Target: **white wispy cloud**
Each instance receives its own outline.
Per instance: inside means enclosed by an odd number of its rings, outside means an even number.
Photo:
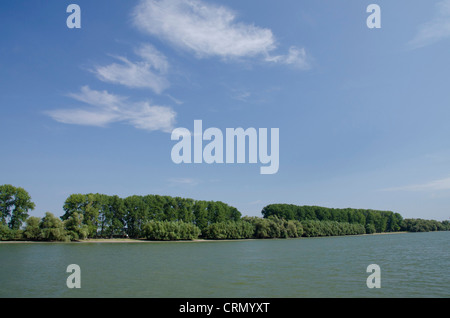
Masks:
[[[194,186],[200,183],[199,182],[199,181],[195,179],[189,178],[171,178],[168,180],[171,185],[183,185]]]
[[[237,100],[245,102],[251,97],[252,93],[248,91],[244,91],[240,90],[239,91],[235,91],[232,93],[235,93],[232,97]]]
[[[429,21],[419,26],[418,31],[413,39],[409,43],[410,48],[420,48],[437,42],[446,38],[450,38],[450,0],[443,0],[438,2],[436,6],[436,13],[434,17]]]
[[[275,38],[270,29],[258,27],[252,24],[248,24],[237,21],[237,14],[232,10],[226,7],[204,2],[199,0],[142,0],[132,14],[134,23],[141,31],[165,40],[175,46],[194,53],[198,58],[211,57],[216,57],[227,59],[262,56],[265,61],[292,65],[306,68],[307,62],[305,50],[292,46],[288,54],[272,56],[272,52],[278,47]]]
[[[450,190],[450,177],[449,177],[447,178],[446,178],[435,180],[428,182],[420,184],[415,184],[397,187],[383,189],[383,191],[427,191],[446,190]]]
[[[300,69],[306,69],[310,68],[310,64],[309,59],[304,48],[299,48],[291,46],[287,55],[280,55],[272,56],[268,55],[265,59],[266,61],[280,63],[293,66]]]
[[[150,44],[145,44],[136,49],[135,50],[136,55],[140,57],[140,61],[131,61],[125,57],[115,56],[116,59],[122,63],[114,63],[104,66],[95,66],[92,72],[102,81],[126,86],[130,88],[148,88],[159,94],[169,87],[170,85],[166,77],[169,66],[167,58]]]
[[[172,101],[178,105],[182,105],[184,102],[174,97],[169,94],[166,94],[166,96],[172,100]]]
[[[174,126],[176,114],[170,107],[152,105],[148,102],[132,102],[126,97],[116,95],[103,91],[92,90],[87,86],[81,87],[81,92],[69,94],[69,97],[86,104],[82,107],[71,109],[59,109],[48,111],[45,113],[55,120],[62,123],[103,127],[116,122],[124,122],[129,124],[138,129],[153,131],[159,130],[165,132],[171,132]]]
[[[149,44],[144,44],[135,50],[135,53],[146,61],[155,69],[159,71],[164,74],[168,72],[169,64],[165,55],[159,51],[153,46]]]

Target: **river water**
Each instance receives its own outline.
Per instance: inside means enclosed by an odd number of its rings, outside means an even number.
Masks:
[[[0,243],[0,297],[90,297],[211,298],[241,298],[364,297],[450,297],[450,255],[449,250],[450,232],[435,232],[431,233],[410,233],[337,237],[261,240],[199,242],[89,243]],[[78,264],[81,288],[67,288],[67,279],[71,273],[66,272],[69,264]],[[366,270],[370,264],[378,264],[380,288],[368,288],[367,279],[373,273]]]

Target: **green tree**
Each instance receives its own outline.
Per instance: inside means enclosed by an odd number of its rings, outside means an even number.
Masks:
[[[46,212],[45,216],[41,220],[40,226],[42,238],[49,241],[64,241],[68,240],[64,226],[63,221],[59,218],[55,217],[52,213]]]
[[[11,185],[8,184],[0,186],[0,223],[7,226],[13,230],[19,230],[23,223],[28,217],[28,211],[35,209],[35,204],[31,200],[31,198],[27,191],[20,187],[15,187]]]
[[[143,199],[145,203],[149,208],[148,215],[149,220],[161,220],[165,219],[164,214],[164,207],[166,200],[167,199],[163,196],[157,195],[147,195],[143,197]]]
[[[387,231],[390,232],[395,232],[400,230],[401,228],[401,224],[403,220],[400,214],[396,213],[390,213],[388,217],[387,224]]]
[[[199,227],[202,232],[208,225],[208,214],[207,207],[208,205],[206,201],[196,201],[194,204],[193,208],[194,220],[194,224]]]
[[[66,232],[65,234],[67,235],[69,239],[73,241],[74,240],[84,239],[88,237],[89,231],[87,224],[83,224],[83,215],[76,212],[74,212],[70,217],[63,222],[64,227]]]
[[[209,239],[221,240],[222,239],[245,239],[252,238],[254,234],[254,229],[253,225],[249,222],[243,221],[228,221],[224,222],[213,223],[207,226],[204,232],[202,232],[203,237]]]
[[[111,227],[112,217],[113,216],[110,212],[110,204],[109,206],[110,196],[105,195],[96,193],[94,196],[96,204],[96,208],[98,209],[98,221],[97,234],[98,236],[103,237],[109,232],[108,229],[110,225]]]
[[[143,225],[149,221],[149,207],[146,203],[141,196],[134,195],[128,197],[124,199],[124,204],[126,212],[124,217],[126,230],[128,235],[133,238],[138,238],[143,236]]]
[[[365,229],[367,234],[371,234],[376,233],[376,229],[374,224],[373,223],[369,223],[365,225]]]
[[[83,215],[85,214],[85,208],[88,202],[87,201],[87,196],[83,194],[71,194],[66,200],[64,203],[63,210],[64,208],[65,214],[60,219],[65,220],[69,218],[72,214],[76,212]]]
[[[422,219],[418,218],[420,219],[406,219],[402,220],[401,227],[402,230],[412,232],[418,232],[441,231],[446,231],[450,230],[450,224],[447,220],[445,221],[440,222],[435,220],[426,220]]]
[[[108,227],[106,233],[107,236],[111,237],[115,235],[124,235],[125,223],[125,216],[126,212],[124,202],[125,201],[116,195],[109,197],[108,204],[107,218],[108,222],[107,221]]]
[[[178,213],[177,211],[178,216],[178,220],[185,222],[193,222],[195,217],[194,216],[193,210],[194,204],[194,200],[192,199],[186,198],[181,198],[177,197],[176,199],[177,207]]]
[[[147,239],[152,240],[160,240],[164,241],[175,240],[192,240],[197,238],[200,234],[200,229],[196,226],[194,224],[181,221],[157,221],[153,220],[146,223],[143,227],[143,234]]]
[[[42,239],[42,235],[40,225],[41,220],[39,217],[31,216],[26,221],[26,226],[24,232],[24,236],[26,239],[33,240],[38,240]]]
[[[14,240],[15,236],[15,231],[10,229],[8,226],[0,223],[0,240],[3,241],[7,241]]]

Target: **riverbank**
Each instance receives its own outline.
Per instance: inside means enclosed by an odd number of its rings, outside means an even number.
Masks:
[[[0,244],[16,244],[25,243],[29,244],[36,243],[155,243],[174,242],[181,243],[210,242],[239,241],[262,240],[285,240],[284,238],[264,239],[259,239],[255,238],[249,239],[205,239],[183,240],[169,240],[167,241],[157,240],[137,239],[123,238],[96,238],[92,239],[86,239],[82,240],[65,242],[61,241],[0,241]],[[310,237],[309,238],[340,237],[351,236],[365,236],[382,235],[401,234],[412,233],[405,231],[401,231],[399,232],[388,232],[367,234],[353,235],[329,236],[324,236]],[[297,238],[288,238],[291,239],[306,239],[307,237],[299,237]]]
[[[161,240],[134,239],[84,239],[86,240],[70,241],[65,242],[63,241],[0,241],[0,244],[17,244],[24,243],[22,244],[45,243],[59,243],[63,244],[72,243],[76,244],[101,243],[167,243],[171,242],[182,243],[219,242],[230,241],[228,242],[237,241],[245,241],[258,240],[256,239],[225,239],[221,240],[205,239],[183,240],[169,240],[165,241]]]
[[[397,232],[384,232],[380,233],[364,234],[361,235],[381,235],[396,234],[400,234],[411,233],[413,232],[404,231],[401,231]]]
[[[134,243],[151,242],[155,243],[156,242],[209,242],[232,241],[239,241],[260,240],[272,240],[270,239],[259,239],[255,238],[245,239],[205,239],[183,240],[168,240],[168,241],[140,239],[118,239],[112,238],[114,239],[89,239],[77,241],[80,243]],[[368,234],[352,235],[330,236],[318,236],[321,237],[333,237],[356,236],[364,236],[379,235],[400,234],[411,233],[409,232],[404,231],[400,232],[388,232]],[[304,239],[308,237],[299,237],[297,238],[288,238],[291,239]],[[279,240],[286,240],[283,238],[272,238]]]

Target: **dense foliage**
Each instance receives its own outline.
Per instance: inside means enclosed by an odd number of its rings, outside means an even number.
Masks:
[[[35,209],[35,204],[31,202],[31,198],[27,191],[22,188],[13,186],[8,184],[0,185],[0,226],[2,226],[1,232],[8,231],[5,227],[7,227],[12,230],[19,230],[23,223],[28,217],[28,211]]]
[[[247,217],[243,218],[244,221],[252,224],[254,228],[254,233],[253,237],[258,239],[275,238],[292,238],[301,237],[303,233],[303,228],[299,221],[287,220],[279,218],[275,216],[276,217],[270,217],[265,219],[256,217]]]
[[[126,235],[132,238],[139,238],[148,236],[148,229],[144,228],[150,221],[159,221],[192,223],[202,231],[211,224],[215,223],[240,220],[241,214],[237,209],[222,202],[210,201],[198,201],[191,199],[176,197],[154,195],[140,196],[135,195],[123,199],[116,196],[109,196],[101,194],[73,194],[68,197],[64,205],[65,214],[61,217],[63,221],[69,219],[76,213],[83,216],[82,224],[87,226],[87,237],[111,237],[119,235]]]
[[[176,240],[190,240],[197,239],[201,233],[199,228],[195,224],[181,221],[156,221],[152,220],[144,225],[144,234],[147,239],[152,240],[159,240],[163,241]]]
[[[314,206],[299,206],[287,204],[272,204],[263,208],[262,213],[263,217],[276,216],[288,220],[297,220],[301,222],[308,220],[329,221],[333,221],[341,223],[359,224],[364,226],[364,227],[368,233],[379,232],[394,232],[400,230],[403,219],[400,214],[389,211],[384,211],[357,209],[353,209],[349,208],[345,209],[338,209]]]
[[[46,212],[45,216],[41,219],[32,216],[27,219],[25,228],[21,234],[24,238],[28,240],[39,241],[69,241],[71,238],[70,234],[66,228],[67,223],[62,221],[61,219],[55,216],[51,212]]]
[[[448,221],[444,221],[440,222],[435,220],[413,219],[405,219],[402,224],[402,230],[410,232],[419,232],[442,231],[450,231],[450,222]]]
[[[352,235],[366,234],[364,225],[358,224],[351,224],[347,222],[307,220],[301,222],[296,220],[286,220],[273,215],[267,218],[251,217],[243,217],[241,221],[237,222],[212,223],[203,234],[205,238],[214,239],[228,239],[251,238],[260,239],[283,238],[312,237],[325,236]]]
[[[224,239],[248,239],[254,237],[254,226],[250,222],[242,221],[228,221],[226,222],[221,222],[213,223],[207,226],[203,232],[201,237],[208,239],[213,239],[217,240]]]
[[[306,220],[301,222],[304,232],[303,236],[308,237],[328,236],[332,236],[355,235],[366,234],[366,229],[362,224],[354,223],[330,221]]]

